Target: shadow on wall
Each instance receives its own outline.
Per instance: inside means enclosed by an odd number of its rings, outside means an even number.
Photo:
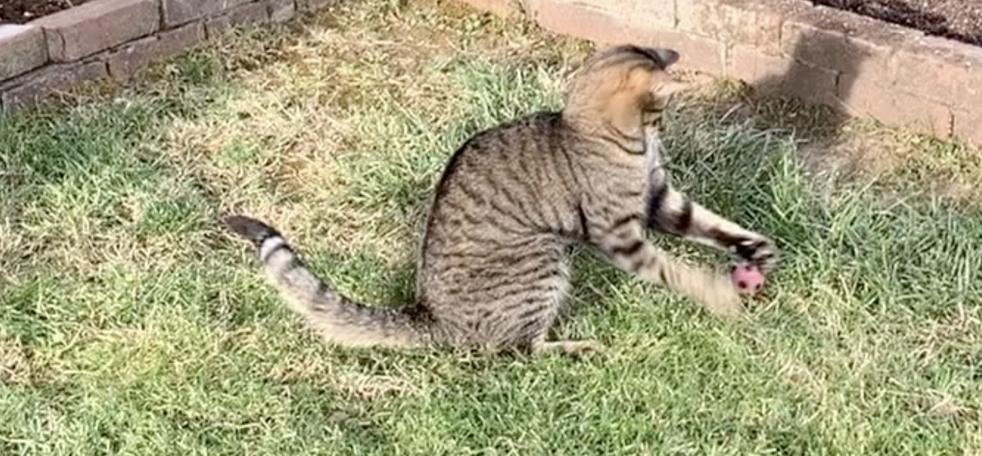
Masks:
[[[844,100],[851,100],[855,81],[865,57],[856,53],[844,53],[840,38],[826,34],[812,33],[804,33],[799,38],[790,57],[774,67],[782,67],[783,72],[775,72],[762,75],[748,82],[760,94],[766,96],[792,96],[809,105],[818,105],[809,111],[824,111],[820,117],[821,125],[811,125],[807,130],[817,129],[829,134],[837,132],[848,117]],[[821,60],[822,66],[811,65],[805,61]],[[827,109],[817,108],[824,105]]]
[[[745,80],[755,91],[755,114],[763,118],[769,126],[792,130],[803,142],[799,149],[805,161],[833,165],[842,171],[849,172],[863,166],[871,152],[842,149],[850,146],[841,139],[842,127],[850,117],[848,110],[866,107],[857,104],[866,102],[853,95],[856,81],[868,56],[853,52],[845,52],[841,38],[824,33],[802,33],[789,57],[757,57],[757,64],[769,71],[756,72],[756,76]],[[753,65],[753,62],[734,62],[734,67]],[[804,62],[819,62],[821,66]],[[886,104],[893,100],[880,100]],[[846,99],[851,106],[847,108]]]

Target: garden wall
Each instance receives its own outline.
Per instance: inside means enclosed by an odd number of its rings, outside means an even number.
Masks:
[[[957,137],[982,147],[982,48],[947,39],[929,36],[919,31],[800,0],[523,0],[462,0],[474,7],[506,16],[524,13],[548,30],[605,44],[620,42],[667,46],[677,49],[682,55],[679,65],[715,75],[739,78],[755,86],[759,91],[794,97],[806,102],[829,106],[850,115],[874,118],[884,123],[943,138]]]
[[[735,77],[753,84],[762,92],[792,96],[807,102],[826,105],[851,115],[874,118],[891,125],[942,138],[957,137],[982,147],[982,48],[827,7],[815,6],[805,0],[523,0],[462,0],[478,8],[506,16],[523,12],[548,30],[603,43],[632,42],[673,47],[683,55],[679,65],[719,76]],[[288,21],[299,11],[315,10],[336,0],[95,0],[22,25],[0,24],[0,110],[13,111],[34,106],[40,99],[83,82],[101,79],[125,80],[154,60],[173,55],[238,24]]]
[[[31,107],[45,97],[87,81],[102,79],[124,80],[154,60],[170,56],[215,36],[235,24],[283,22],[292,18],[297,11],[314,10],[331,4],[334,0],[94,0],[22,25],[0,24],[0,108],[9,112]]]

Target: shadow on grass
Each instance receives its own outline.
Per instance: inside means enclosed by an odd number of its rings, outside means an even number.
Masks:
[[[715,113],[718,118],[733,123],[745,122],[756,128],[779,132],[798,143],[800,157],[806,170],[828,167],[830,161],[838,161],[842,158],[860,160],[859,156],[839,157],[842,153],[838,146],[842,143],[843,129],[851,118],[845,111],[841,100],[848,99],[854,89],[855,78],[848,75],[858,74],[865,57],[858,54],[841,54],[841,38],[829,34],[803,33],[795,45],[790,57],[786,58],[783,73],[766,74],[739,86],[721,99]],[[834,55],[835,70],[816,67],[804,62],[815,55],[823,56]],[[846,163],[845,170],[864,167],[865,163]],[[738,65],[752,65],[767,66],[765,62],[733,62]]]

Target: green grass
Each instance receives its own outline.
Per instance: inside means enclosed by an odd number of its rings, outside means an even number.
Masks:
[[[670,118],[668,145],[679,185],[712,208],[777,238],[783,253],[781,267],[744,322],[722,322],[675,294],[639,282],[583,252],[578,263],[572,313],[556,330],[561,337],[596,338],[608,347],[596,358],[457,357],[447,354],[332,349],[303,327],[259,276],[250,250],[218,227],[217,216],[236,210],[269,220],[287,232],[318,271],[350,295],[387,306],[409,300],[419,223],[430,191],[450,153],[467,135],[512,116],[558,105],[562,79],[584,53],[584,45],[449,6],[366,4],[342,7],[288,29],[246,31],[157,67],[140,86],[59,109],[0,118],[0,272],[0,455],[563,454],[912,454],[963,455],[982,453],[982,210],[962,193],[944,193],[936,178],[978,183],[978,160],[967,148],[847,124],[835,144],[887,144],[913,157],[844,178],[815,165],[801,141],[817,142],[810,129],[774,127],[804,111],[787,103],[756,106],[723,116],[738,103],[725,84],[679,105]],[[667,240],[664,244],[693,259],[723,265],[722,256]]]

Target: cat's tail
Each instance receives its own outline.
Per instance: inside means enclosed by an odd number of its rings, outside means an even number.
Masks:
[[[340,294],[313,273],[294,251],[283,236],[274,228],[261,221],[241,215],[233,215],[224,220],[226,227],[255,244],[259,260],[267,279],[277,288],[293,310],[304,317],[331,342],[346,346],[382,346],[402,348],[414,348],[432,345],[434,323],[427,312],[414,306],[395,308],[372,307],[355,302]]]

